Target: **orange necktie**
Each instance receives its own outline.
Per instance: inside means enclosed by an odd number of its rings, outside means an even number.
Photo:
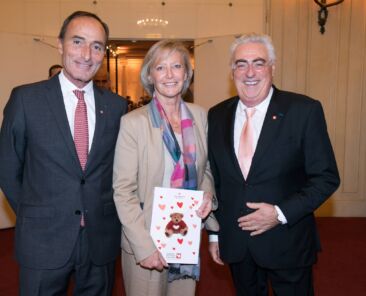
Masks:
[[[246,179],[248,175],[252,161],[255,149],[254,137],[254,133],[252,121],[252,117],[256,111],[255,108],[248,108],[245,110],[247,119],[242,129],[240,138],[238,155],[240,167],[244,177]]]

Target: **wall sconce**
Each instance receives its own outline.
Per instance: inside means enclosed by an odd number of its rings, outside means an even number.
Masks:
[[[325,25],[327,20],[328,14],[328,9],[326,8],[337,5],[343,2],[345,0],[340,0],[329,3],[327,3],[327,0],[314,0],[314,2],[320,6],[320,10],[318,12],[318,23],[320,27],[320,33],[323,34],[324,34],[325,30]]]

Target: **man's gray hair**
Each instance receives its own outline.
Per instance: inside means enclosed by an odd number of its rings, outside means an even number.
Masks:
[[[254,43],[259,43],[264,44],[267,50],[269,58],[269,64],[272,65],[275,63],[276,59],[275,50],[270,36],[264,34],[254,33],[249,33],[244,35],[243,35],[235,39],[230,48],[231,57],[230,60],[230,64],[233,69],[234,69],[235,65],[234,64],[234,54],[237,47],[243,44]]]

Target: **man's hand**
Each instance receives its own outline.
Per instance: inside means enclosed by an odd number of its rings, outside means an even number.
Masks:
[[[215,262],[220,265],[224,265],[223,261],[220,259],[219,248],[218,242],[210,242],[209,245],[209,253],[210,253],[213,260]]]
[[[261,234],[279,224],[280,223],[277,218],[278,216],[275,206],[267,203],[246,203],[247,207],[255,210],[253,213],[243,216],[238,219],[238,224],[241,229],[247,231],[251,231],[250,235],[253,236]]]
[[[208,216],[212,209],[212,198],[213,198],[212,194],[208,192],[204,192],[203,199],[202,203],[198,210],[196,211],[197,215],[198,216],[202,219],[206,218]]]
[[[139,264],[143,267],[149,269],[155,269],[159,271],[162,271],[164,267],[168,267],[168,266],[165,260],[162,256],[159,251],[156,250],[153,254],[146,258],[142,260]]]

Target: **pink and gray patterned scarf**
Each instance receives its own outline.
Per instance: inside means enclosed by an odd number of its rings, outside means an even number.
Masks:
[[[173,188],[178,188],[196,190],[197,186],[196,157],[196,147],[193,126],[193,116],[182,99],[180,104],[181,124],[181,128],[183,143],[183,154],[180,148],[171,126],[166,115],[166,114],[156,96],[153,96],[153,99],[150,105],[153,116],[152,117],[153,125],[161,127],[163,132],[163,141],[174,161],[174,169],[170,181],[170,186]]]

